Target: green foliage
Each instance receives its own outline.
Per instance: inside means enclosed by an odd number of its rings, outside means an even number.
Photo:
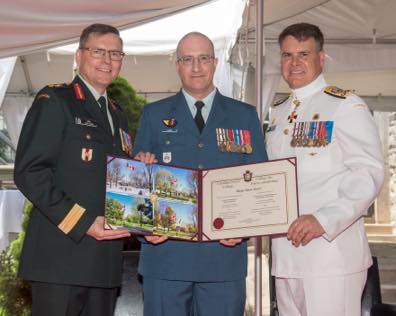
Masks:
[[[21,316],[29,316],[31,307],[31,297],[29,284],[17,277],[17,271],[26,229],[32,207],[32,203],[28,202],[25,204],[22,227],[17,239],[13,241],[8,249],[0,254],[0,316],[6,316],[10,315]]]
[[[134,140],[138,126],[139,119],[143,108],[148,101],[143,97],[137,95],[134,89],[127,80],[121,77],[117,77],[107,88],[108,96],[112,99],[122,108],[123,112],[127,115],[128,120],[128,124],[129,132]]]
[[[106,199],[105,210],[105,214],[106,218],[109,223],[114,225],[117,221],[119,221],[123,219],[123,209],[122,204],[118,201],[114,199]]]

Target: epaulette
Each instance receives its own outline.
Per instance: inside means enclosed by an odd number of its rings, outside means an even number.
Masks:
[[[36,100],[38,100],[44,98],[49,99],[50,97],[50,95],[46,93],[41,93],[36,96]]]
[[[283,103],[288,99],[289,99],[290,96],[286,96],[286,97],[279,99],[274,102],[272,106],[275,107]]]
[[[47,87],[52,88],[65,88],[69,86],[69,83],[60,83],[56,84],[51,84],[47,85]]]
[[[351,90],[347,90],[341,89],[335,86],[328,86],[324,89],[324,93],[328,94],[335,97],[344,99],[348,96],[352,95],[353,91]]]

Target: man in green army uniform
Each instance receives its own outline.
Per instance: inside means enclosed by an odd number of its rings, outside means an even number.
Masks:
[[[19,268],[19,276],[31,282],[33,303],[33,316],[84,315],[104,316],[113,315],[122,269],[122,238],[130,235],[127,230],[106,230],[104,216],[106,163],[106,154],[126,155],[121,149],[130,146],[124,141],[127,130],[127,119],[118,106],[107,98],[106,88],[119,73],[123,60],[122,43],[118,30],[111,26],[100,24],[94,24],[83,30],[76,56],[79,72],[71,84],[47,86],[38,93],[26,117],[20,137],[15,162],[15,183],[22,192],[34,205],[27,230]]]

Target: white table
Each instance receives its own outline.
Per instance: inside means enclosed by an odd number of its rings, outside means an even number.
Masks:
[[[22,220],[23,216],[23,210],[25,199],[22,193],[18,190],[0,190],[0,252],[4,250],[9,244],[9,233],[19,233],[21,229]]]

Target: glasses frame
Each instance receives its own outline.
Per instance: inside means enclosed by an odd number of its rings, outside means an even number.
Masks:
[[[111,60],[114,61],[120,61],[124,59],[125,53],[121,51],[115,50],[108,50],[101,48],[83,47],[79,47],[80,50],[84,50],[88,51],[91,57],[95,59],[98,59],[105,58],[107,54]],[[115,60],[113,55],[112,57],[112,53],[118,53],[120,54],[120,58],[117,58]],[[100,52],[100,56],[94,54],[95,50],[96,52]]]
[[[184,66],[191,66],[195,63],[193,62],[197,60],[198,64],[208,64],[212,62],[215,58],[215,56],[207,54],[201,54],[203,55],[195,56],[186,55],[188,56],[182,56],[177,58],[177,62],[181,63]]]

